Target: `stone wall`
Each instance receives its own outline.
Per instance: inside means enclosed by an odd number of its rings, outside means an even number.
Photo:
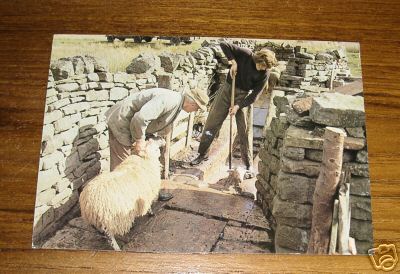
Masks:
[[[344,95],[336,93],[310,93],[294,89],[276,92],[273,101],[276,111],[270,125],[266,130],[265,141],[260,152],[259,173],[257,177],[256,187],[258,191],[257,199],[262,205],[264,212],[273,224],[276,252],[282,253],[304,253],[307,249],[311,224],[312,202],[315,185],[321,167],[324,127],[329,126],[344,128],[347,134],[343,156],[343,169],[349,169],[352,175],[350,188],[351,218],[351,227],[350,236],[355,238],[358,253],[366,253],[368,249],[372,247],[372,227],[368,160],[366,143],[364,103],[363,97]]]
[[[108,131],[105,119],[105,112],[113,105],[126,97],[142,90],[154,87],[168,88],[182,93],[192,88],[207,89],[213,79],[215,84],[219,85],[220,74],[227,74],[223,62],[218,60],[224,55],[218,45],[211,45],[185,55],[175,54],[162,54],[158,56],[149,54],[143,54],[132,60],[131,64],[126,68],[126,72],[109,73],[106,62],[89,56],[78,56],[56,60],[51,64],[47,89],[41,153],[40,157],[35,211],[33,241],[37,243],[55,230],[65,217],[76,211],[79,194],[84,184],[94,177],[100,172],[109,169],[109,156]]]

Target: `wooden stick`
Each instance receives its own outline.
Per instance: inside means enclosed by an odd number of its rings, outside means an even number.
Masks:
[[[194,120],[195,117],[194,112],[191,112],[189,116],[189,118],[187,130],[186,141],[185,146],[186,148],[189,147],[192,139],[193,126]]]
[[[173,129],[171,132],[166,135],[166,142],[163,155],[164,159],[164,179],[168,179],[169,177],[169,172],[170,154],[171,138],[173,131],[172,133]]]
[[[232,155],[233,145],[232,147],[233,139],[233,115],[230,115],[230,127],[229,146],[229,169],[232,169]],[[231,109],[234,105],[235,87],[235,76],[236,78],[235,74],[233,78],[232,76],[231,98]]]
[[[350,226],[351,211],[350,202],[350,180],[351,176],[350,172],[346,169],[342,183],[339,190],[339,204],[338,219],[339,223],[338,230],[338,248],[339,254],[352,254],[349,248]]]
[[[338,212],[339,200],[335,199],[334,204],[333,217],[332,221],[331,232],[329,248],[329,254],[331,255],[336,253],[337,240],[338,232]]]
[[[334,197],[339,183],[342,166],[344,139],[346,134],[344,130],[339,128],[327,127],[325,131],[323,149],[323,160],[319,176],[317,180],[313,198],[312,220],[311,233],[307,253],[314,254],[327,254],[328,252],[330,236],[330,230],[332,223],[332,215],[334,204]]]

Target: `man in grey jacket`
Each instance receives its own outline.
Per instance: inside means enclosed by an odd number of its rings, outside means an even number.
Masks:
[[[136,93],[113,106],[106,114],[109,131],[110,159],[110,171],[114,170],[118,165],[132,153],[138,154],[145,149],[146,143],[146,135],[154,134],[165,135],[170,132],[170,127],[182,109],[187,112],[197,111],[199,109],[206,111],[206,107],[209,98],[206,92],[198,89],[192,90],[184,94],[163,88],[153,88]]]

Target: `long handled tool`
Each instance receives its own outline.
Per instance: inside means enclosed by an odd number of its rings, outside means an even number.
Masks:
[[[229,145],[229,170],[232,170],[232,161],[233,139],[233,117],[234,119],[233,115],[230,115],[230,126]],[[235,107],[234,106],[235,88],[235,81],[236,75],[233,75],[232,79],[231,92],[231,108]]]

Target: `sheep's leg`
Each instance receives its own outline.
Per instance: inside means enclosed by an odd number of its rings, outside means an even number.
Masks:
[[[109,237],[111,245],[112,246],[114,250],[119,251],[121,250],[116,240],[115,241],[115,237],[110,235]]]
[[[155,215],[152,208],[150,206],[150,209],[148,211],[149,216],[151,217],[155,216]]]

